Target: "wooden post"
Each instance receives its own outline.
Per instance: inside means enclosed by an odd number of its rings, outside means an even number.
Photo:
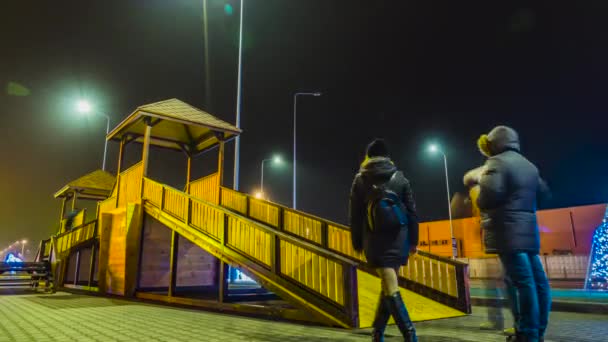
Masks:
[[[175,293],[176,285],[177,273],[177,269],[179,242],[179,236],[177,232],[173,230],[171,239],[170,260],[170,280],[168,292],[168,297],[173,297]]]
[[[77,191],[74,191],[73,194],[73,196],[71,208],[72,211],[75,210],[76,206],[76,201],[78,196],[77,195]]]
[[[143,176],[146,177],[147,175],[149,159],[149,149],[151,132],[152,126],[150,121],[147,117],[145,121],[146,127],[143,148],[142,158],[143,164]]]
[[[94,279],[94,274],[97,270],[95,266],[95,255],[97,247],[95,243],[93,243],[91,249],[91,257],[89,261],[89,268],[90,270],[88,282],[88,286],[91,287],[93,283]]]
[[[228,271],[230,266],[223,261],[221,259],[219,262],[218,279],[219,279],[218,290],[218,299],[219,303],[224,303],[228,296]]]
[[[59,222],[60,224],[59,232],[61,232],[61,226],[63,222],[63,220],[65,216],[65,212],[67,200],[67,196],[66,196],[64,197],[63,197],[61,209],[60,220]]]
[[[80,250],[79,250],[77,251],[76,252],[76,265],[75,270],[73,286],[78,284],[78,279],[80,275]]]
[[[223,140],[219,140],[219,145],[218,152],[219,150],[218,157],[218,187],[221,187],[223,183],[224,169],[224,155],[225,145]]]
[[[190,155],[188,155],[187,164],[186,188],[185,190],[187,194],[190,194],[190,190],[191,174],[191,170],[192,156]]]
[[[122,170],[122,168],[124,156],[125,138],[123,137],[120,142],[119,149],[119,154],[117,170],[117,176],[119,175]]]
[[[224,303],[227,298],[228,294],[228,273],[230,265],[226,264],[222,259],[218,259],[217,265],[218,269],[217,271],[218,287],[218,299],[219,303]],[[227,241],[228,225],[228,215],[223,214],[223,225],[222,229],[220,233],[220,242],[223,249],[226,245]]]

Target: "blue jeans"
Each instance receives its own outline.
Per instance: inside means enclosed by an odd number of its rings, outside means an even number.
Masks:
[[[517,289],[517,295],[516,300],[520,315],[519,322],[516,322],[516,328],[518,332],[528,337],[530,341],[538,341],[539,338],[544,336],[545,331],[547,327],[551,303],[550,288],[548,281],[538,254],[526,253],[513,253],[511,254],[501,254],[500,257],[506,272],[507,278],[511,280],[513,287]],[[514,302],[512,307],[516,307]]]

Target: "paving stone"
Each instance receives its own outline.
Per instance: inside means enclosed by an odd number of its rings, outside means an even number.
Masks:
[[[63,341],[177,341],[274,341],[287,342],[296,341],[327,342],[350,341],[369,341],[369,329],[359,330],[334,329],[228,315],[120,300],[62,293],[50,296],[33,294],[0,296],[0,342]],[[479,330],[479,325],[485,320],[487,309],[475,307],[473,316],[417,323],[416,327],[421,341],[470,341],[481,342],[506,340],[499,332]],[[556,312],[552,314],[546,341],[574,341],[587,342],[604,341],[608,335],[608,316],[604,315]],[[391,325],[387,330],[387,341],[400,341],[398,329]]]

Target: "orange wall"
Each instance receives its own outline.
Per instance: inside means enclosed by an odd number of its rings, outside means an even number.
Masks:
[[[585,255],[589,254],[593,232],[600,225],[606,210],[606,204],[593,205],[538,211],[537,215],[539,227],[541,231],[541,254],[552,254],[554,250],[570,251],[577,255]],[[473,258],[486,256],[483,252],[483,248],[481,234],[480,221],[478,217],[453,220],[454,235],[458,242],[459,256]],[[451,256],[449,220],[420,223],[420,240],[418,248],[421,250],[444,256]]]

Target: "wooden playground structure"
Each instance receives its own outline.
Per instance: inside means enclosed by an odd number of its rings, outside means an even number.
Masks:
[[[54,196],[63,199],[61,231],[41,243],[37,260],[51,265],[57,287],[195,306],[235,313],[269,316],[349,328],[370,327],[381,282],[366,265],[364,256],[352,250],[348,227],[223,187],[224,145],[241,133],[239,129],[177,99],[171,99],[139,107],[108,134],[107,139],[120,143],[117,176],[96,171],[66,185]],[[411,258],[409,265],[401,268],[399,278],[403,296],[415,321],[462,316],[471,312],[466,263],[421,251]],[[186,185],[183,191],[149,178],[148,170],[151,147],[173,150],[184,154],[187,158]],[[191,180],[192,159],[203,153],[217,153],[217,171],[198,180]],[[78,207],[77,200],[98,200],[95,220],[86,220],[86,213],[79,212],[67,225],[64,219],[66,206],[69,200],[73,211]],[[124,170],[124,150],[133,144],[143,144],[141,161]],[[229,275],[231,269],[238,269],[243,282]]]

